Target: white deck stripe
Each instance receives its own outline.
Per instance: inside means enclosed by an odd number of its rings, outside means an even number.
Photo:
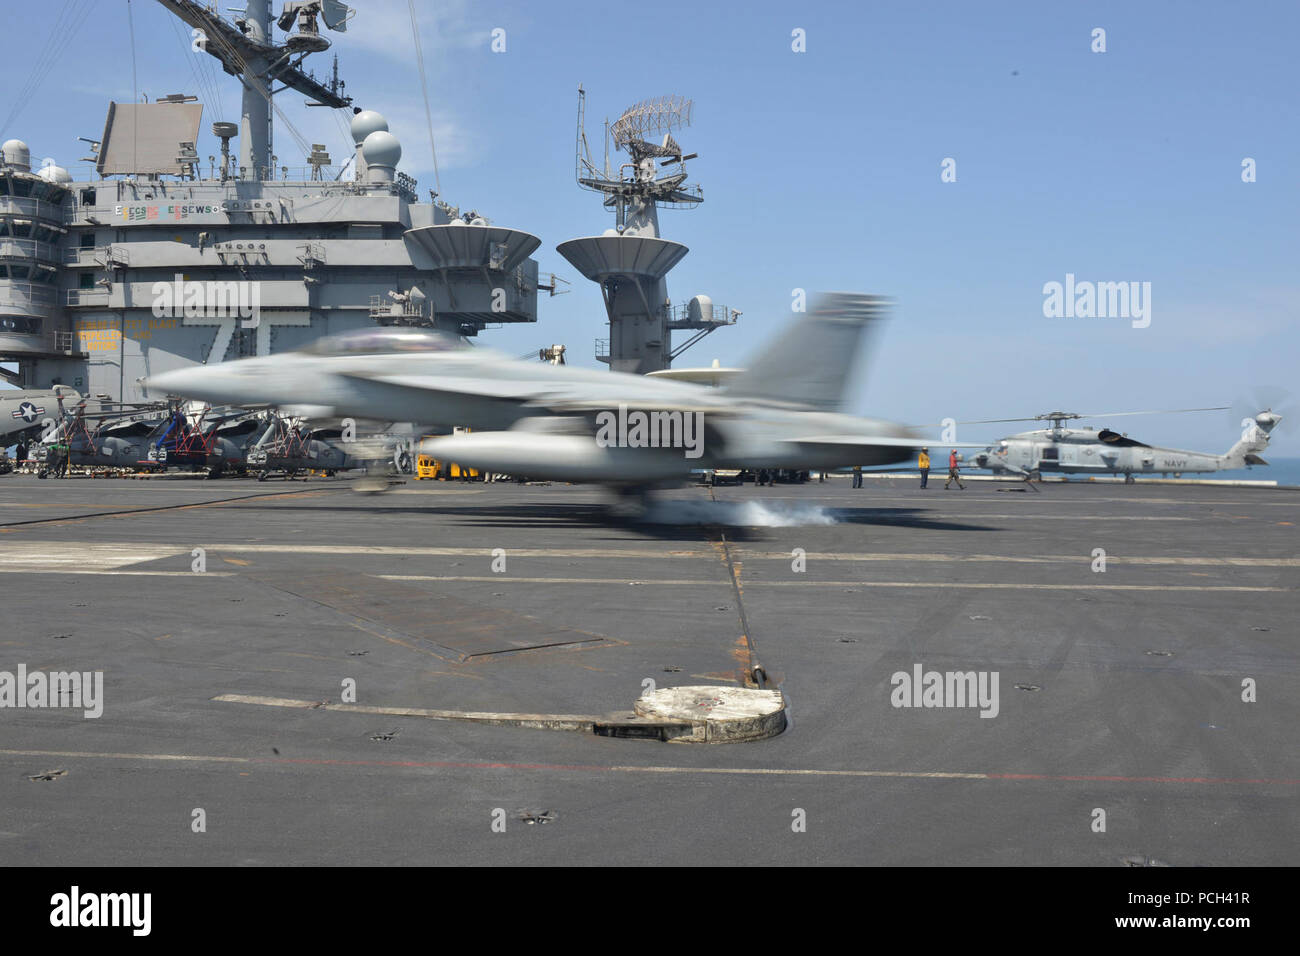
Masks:
[[[743,583],[746,589],[769,587],[989,589],[1152,591],[1215,592],[1296,592],[1297,588],[1262,586],[1166,585],[1071,584],[1061,583],[981,582],[857,581],[848,580],[832,581],[799,580],[770,581],[748,579]],[[395,575],[373,575],[384,580],[405,581],[553,584],[593,584],[627,586],[634,582],[641,585],[678,586],[717,586],[719,581],[702,579],[655,579],[548,577],[522,577],[503,574],[479,576]]]
[[[194,547],[202,547],[210,554],[310,554],[352,556],[404,556],[490,558],[492,549],[485,547],[417,547],[350,545],[212,543],[172,544],[157,542],[35,542],[4,539],[0,541],[0,566],[7,563],[78,564],[113,567],[187,554]],[[806,559],[854,562],[952,563],[1090,563],[1091,554],[957,554],[902,552],[808,552]],[[667,559],[716,559],[716,552],[710,549],[655,549],[633,548],[509,548],[506,554],[514,558]],[[1300,557],[1274,557],[1126,555],[1112,552],[1107,555],[1107,564],[1262,567],[1300,567]],[[747,559],[790,561],[789,551],[761,551],[743,547],[734,548],[734,554]]]

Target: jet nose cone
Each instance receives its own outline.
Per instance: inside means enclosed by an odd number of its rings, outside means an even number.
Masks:
[[[175,370],[147,377],[141,384],[146,396],[152,398],[162,398],[172,394],[178,395],[183,393],[183,387],[189,379],[186,370]]]
[[[259,377],[251,366],[237,370],[232,367],[241,363],[231,363],[212,366],[197,366],[172,370],[148,377],[142,385],[149,398],[156,399],[173,396],[223,403],[237,404],[257,400],[249,386],[255,386]]]

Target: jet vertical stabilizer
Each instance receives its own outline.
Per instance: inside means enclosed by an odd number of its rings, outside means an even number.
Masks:
[[[790,325],[779,337],[724,388],[729,397],[763,399],[793,404],[822,411],[839,411],[843,406],[849,380],[859,363],[863,334],[886,318],[892,300],[880,296],[831,292],[819,298],[810,312]]]

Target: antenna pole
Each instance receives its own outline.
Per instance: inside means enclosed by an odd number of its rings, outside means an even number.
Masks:
[[[239,162],[243,179],[254,180],[274,177],[272,94],[290,87],[308,97],[309,104],[340,108],[350,105],[351,99],[340,92],[345,85],[335,71],[328,86],[320,83],[300,67],[306,55],[329,48],[329,41],[320,35],[314,18],[322,11],[315,2],[288,6],[278,21],[281,29],[288,32],[296,18],[299,28],[280,45],[273,41],[271,0],[246,0],[246,8],[232,26],[216,12],[216,5],[194,0],[157,0],[168,11],[206,36],[202,50],[220,61],[226,72],[239,78],[244,87],[241,106]],[[279,90],[272,90],[276,80],[284,84]]]
[[[580,83],[578,89],[578,103],[577,126],[575,137],[575,180],[580,181],[582,177],[583,160],[587,160],[589,166],[589,150],[584,149],[585,145],[585,91]]]
[[[266,58],[253,56],[247,59],[247,67],[242,77],[243,83],[240,146],[240,164],[243,169],[243,179],[261,180],[263,170],[270,169],[273,141],[271,107],[268,87],[266,92],[259,88],[263,76],[270,65]],[[268,0],[247,0],[246,21],[249,38],[256,42],[270,43],[271,14]]]

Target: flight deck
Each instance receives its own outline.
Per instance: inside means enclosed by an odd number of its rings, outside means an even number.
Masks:
[[[585,486],[411,481],[379,496],[354,493],[348,479],[265,482],[168,476],[126,481],[0,477],[0,670],[103,672],[102,716],[68,708],[4,709],[0,747],[0,864],[876,864],[1289,865],[1300,815],[1300,672],[1298,490],[1105,484],[969,483],[967,490],[919,489],[911,479],[876,479],[854,491],[846,475],[804,485],[685,487],[661,493],[644,517],[621,515],[605,492]],[[678,743],[546,718],[626,714],[649,691],[671,687],[772,689],[784,700],[784,731],[749,743]],[[900,685],[927,672],[980,674],[983,702],[900,700]]]

